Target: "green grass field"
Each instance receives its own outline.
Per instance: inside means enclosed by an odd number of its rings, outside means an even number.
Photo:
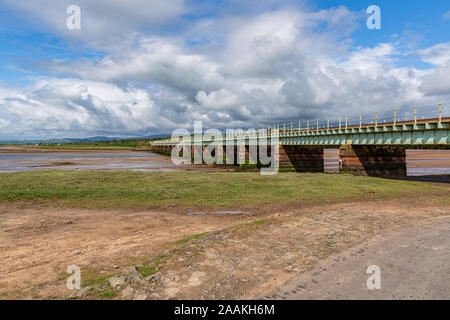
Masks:
[[[100,146],[96,146],[88,144],[63,144],[59,145],[51,145],[31,146],[27,147],[30,149],[41,149],[62,150],[98,150],[102,151],[111,150],[132,150],[136,149],[135,147],[127,146],[113,146],[115,145],[107,146],[108,145]]]
[[[122,139],[124,140],[100,141],[81,142],[71,143],[43,143],[39,145],[18,145],[20,144],[2,145],[6,147],[16,146],[26,147],[30,149],[40,149],[63,150],[102,150],[100,151],[109,150],[133,150],[148,149],[150,146],[150,142],[159,139]]]
[[[0,173],[0,203],[28,205],[38,204],[51,207],[98,208],[152,208],[173,205],[181,207],[236,207],[244,205],[258,205],[299,202],[303,203],[326,202],[372,199],[391,199],[401,197],[416,197],[428,194],[441,195],[448,199],[449,190],[426,183],[344,175],[331,175],[307,173],[281,173],[272,177],[261,176],[256,172],[235,173],[169,172],[153,172],[149,173],[120,171],[38,171],[18,173]]]
[[[142,147],[149,147],[149,141],[145,140],[132,140],[128,141],[116,141],[94,142],[87,142],[64,144],[51,144],[45,145],[33,146],[30,148],[45,149],[65,149],[74,150],[72,149],[81,150],[131,150],[136,149]]]

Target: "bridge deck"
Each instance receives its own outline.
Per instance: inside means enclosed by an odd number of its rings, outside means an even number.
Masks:
[[[231,142],[235,143],[250,145],[272,143],[271,138],[276,137],[281,145],[294,145],[337,146],[346,144],[367,145],[446,145],[450,144],[450,117],[445,117],[440,119],[437,118],[392,122],[386,123],[336,126],[327,128],[308,128],[300,130],[275,130],[271,129],[257,132],[258,131],[247,132],[235,135],[229,135],[216,139],[206,139],[202,138],[199,143],[195,137],[191,136],[191,142],[186,142],[186,144],[200,145],[219,144],[226,144]],[[164,140],[152,142],[152,146],[173,146],[181,143],[178,141]]]

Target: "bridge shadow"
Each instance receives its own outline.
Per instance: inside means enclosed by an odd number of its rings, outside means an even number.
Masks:
[[[392,147],[368,146],[349,146],[348,145],[340,147],[340,156],[342,160],[342,170],[345,172],[351,172],[357,175],[364,175],[376,177],[391,177],[396,176],[401,177],[405,177],[407,172],[406,163],[406,153],[404,148]]]
[[[446,184],[450,184],[450,174],[437,174],[433,175],[433,167],[446,167],[447,160],[437,157],[431,153],[427,153],[427,150],[423,150],[420,157],[418,158],[422,166],[421,173],[425,174],[429,171],[430,175],[411,176],[407,176],[407,150],[410,148],[399,146],[342,146],[340,149],[340,155],[344,161],[343,172],[350,172],[357,175],[364,175],[381,178],[399,180],[427,182]]]
[[[411,181],[426,182],[440,183],[444,183],[450,185],[450,175],[444,175],[446,174],[441,175],[429,176],[417,176],[411,177],[399,175],[380,175],[372,174],[368,176],[384,179],[395,180]]]
[[[296,172],[324,172],[324,164],[323,147],[312,147],[290,146],[283,146],[280,150],[280,168],[288,168]]]
[[[411,181],[428,182],[450,184],[450,175],[434,175],[432,176],[390,176],[380,177],[382,178],[386,178],[396,180],[404,180]]]

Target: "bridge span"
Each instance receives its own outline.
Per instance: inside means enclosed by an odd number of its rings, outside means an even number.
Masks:
[[[245,166],[258,166],[258,160],[251,157],[249,152],[250,146],[272,145],[276,137],[279,149],[280,171],[325,172],[331,173],[346,172],[367,175],[409,175],[450,174],[450,107],[440,105],[433,108],[395,110],[390,113],[380,113],[376,112],[372,115],[359,115],[355,117],[343,117],[336,120],[310,120],[272,125],[255,130],[240,131],[216,136],[202,136],[200,140],[195,136],[191,136],[190,142],[181,142],[182,145],[190,144],[193,154],[202,152],[207,145],[217,145],[224,149],[214,154],[217,160],[223,158],[230,145],[236,153],[238,159],[244,159],[238,165]],[[180,144],[177,139],[154,141],[151,146],[153,151],[169,155],[174,147]],[[224,160],[216,163],[228,163]]]

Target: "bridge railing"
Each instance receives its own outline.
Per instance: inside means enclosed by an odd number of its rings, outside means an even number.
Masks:
[[[280,133],[284,133],[304,131],[312,131],[328,129],[341,129],[358,127],[379,126],[390,124],[420,123],[425,120],[428,122],[439,122],[443,120],[447,121],[450,120],[450,103],[432,106],[418,107],[404,107],[387,111],[368,113],[362,113],[338,117],[337,119],[322,119],[316,120],[312,119],[306,120],[300,120],[288,122],[279,122],[262,128],[265,132],[268,130],[278,129]]]
[[[315,120],[311,119],[307,120],[299,120],[287,122],[283,121],[267,126],[264,126],[257,129],[243,130],[233,134],[228,134],[222,129],[222,138],[236,138],[262,136],[272,133],[276,129],[276,133],[282,134],[287,133],[323,130],[330,130],[379,126],[387,125],[418,124],[425,122],[434,123],[445,121],[450,123],[450,102],[432,106],[414,107],[404,107],[386,111],[348,115],[335,118]],[[191,135],[194,140],[202,137]]]

